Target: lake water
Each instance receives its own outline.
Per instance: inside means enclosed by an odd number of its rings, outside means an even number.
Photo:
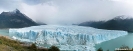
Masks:
[[[98,44],[95,46],[96,48],[97,49],[101,47],[104,51],[107,51],[109,48],[109,51],[114,51],[116,47],[117,48],[122,47],[122,45],[125,45],[131,48],[133,48],[133,34],[128,34],[128,35],[116,38],[117,39],[114,39],[104,42],[100,44]]]
[[[108,50],[109,48],[109,51],[114,51],[116,47],[117,48],[118,48],[122,46],[123,45],[130,46],[128,47],[133,48],[133,34],[129,33],[131,34],[125,35],[127,36],[118,37],[118,38],[107,41],[104,42],[100,44],[96,44],[95,48],[96,46],[96,50],[97,49],[101,47],[104,51]],[[9,36],[9,30],[7,29],[0,29],[0,35],[7,36]]]
[[[9,36],[9,29],[0,29],[0,35],[7,36]]]

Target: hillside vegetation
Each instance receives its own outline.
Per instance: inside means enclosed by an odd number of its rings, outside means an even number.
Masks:
[[[26,46],[22,45],[25,44],[14,40],[12,40],[6,37],[2,36],[0,36],[0,51],[60,51],[57,47],[53,46],[52,45],[49,49],[43,48],[37,48],[35,44],[29,45],[30,46]]]

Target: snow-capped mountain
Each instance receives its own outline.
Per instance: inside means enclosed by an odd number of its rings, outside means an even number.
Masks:
[[[123,31],[133,32],[133,18],[129,17],[131,16],[127,16],[121,15],[123,16],[118,16],[110,20],[106,21],[96,21],[98,22],[94,21],[90,22],[85,22],[78,25],[80,26],[88,26],[96,28],[103,29],[116,30],[125,30]]]
[[[38,24],[28,17],[22,13],[17,9],[11,12],[2,12],[0,15],[0,28],[18,28],[25,27],[38,25]]]

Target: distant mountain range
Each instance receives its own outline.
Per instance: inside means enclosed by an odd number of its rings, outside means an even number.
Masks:
[[[118,16],[114,18],[107,21],[92,21],[84,22],[77,25],[81,26],[88,26],[100,29],[115,30],[122,30],[130,32],[133,32],[133,18],[127,16],[121,15],[123,16]],[[33,26],[40,25],[44,24],[42,25],[47,25],[43,23],[37,23],[35,22],[24,14],[22,13],[17,9],[11,12],[2,12],[0,15],[0,28],[19,28]]]
[[[122,30],[130,32],[133,32],[133,18],[127,16],[121,15],[123,16],[118,16],[114,18],[107,21],[93,21],[80,23],[79,26],[88,26],[101,29],[114,30]]]
[[[25,15],[21,13],[17,8],[16,10],[15,10],[11,12],[2,12],[0,15],[0,28],[19,28],[26,27],[39,25],[39,24],[35,22],[31,19]]]

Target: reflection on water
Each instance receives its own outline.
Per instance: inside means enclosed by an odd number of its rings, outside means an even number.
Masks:
[[[128,47],[133,48],[133,34],[129,33],[131,34],[125,35],[127,36],[118,37],[118,38],[107,41],[100,44],[98,44],[95,46],[96,48],[97,49],[101,47],[104,51],[107,51],[109,48],[109,51],[114,51],[116,47],[117,48],[118,48],[122,46],[123,45],[130,46]]]

